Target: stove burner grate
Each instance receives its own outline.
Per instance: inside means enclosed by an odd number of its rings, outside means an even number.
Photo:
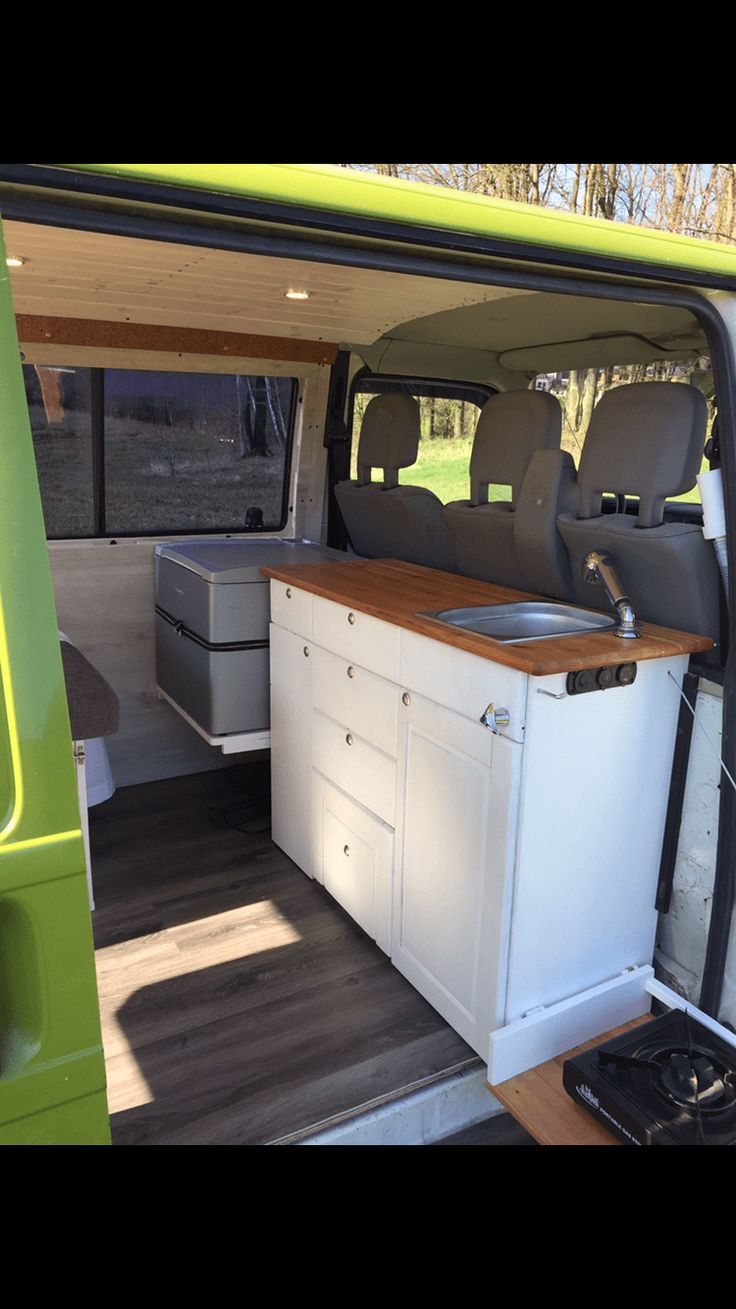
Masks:
[[[670,1099],[676,1103],[692,1110],[698,1109],[703,1113],[720,1113],[731,1108],[736,1101],[736,1079],[720,1061],[706,1051],[696,1047],[689,1051],[681,1046],[658,1052],[656,1062],[662,1066],[657,1087]]]
[[[643,1047],[651,1056],[624,1054],[603,1048],[598,1051],[598,1063],[603,1068],[610,1066],[641,1071],[652,1075],[652,1086],[670,1102],[696,1113],[720,1113],[730,1109],[736,1104],[736,1075],[710,1051],[699,1045],[653,1046],[650,1042]]]

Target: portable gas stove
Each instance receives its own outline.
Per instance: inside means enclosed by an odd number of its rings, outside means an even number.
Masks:
[[[591,1113],[613,1133],[629,1144],[736,1145],[736,1046],[732,1046],[679,1008],[564,1062],[563,1084],[568,1094]]]

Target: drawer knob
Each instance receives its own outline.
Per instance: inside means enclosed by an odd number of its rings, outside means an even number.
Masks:
[[[510,722],[510,715],[508,709],[499,707],[497,709],[491,702],[480,717],[480,722],[495,734],[498,734],[499,728],[509,726]]]
[[[349,845],[345,844],[343,848],[343,852],[345,856],[349,856],[350,854],[350,849]]]
[[[346,742],[350,747],[353,743],[353,738],[352,734],[348,733],[346,735]]]
[[[309,657],[309,648],[308,646],[304,646],[303,651],[303,653],[305,657]]]
[[[355,670],[353,666],[348,666],[347,670],[347,674],[348,678],[354,678]]]
[[[355,615],[352,611],[348,615],[348,622],[350,625],[354,625],[356,620]]]
[[[290,599],[292,595],[292,589],[289,587],[287,587],[285,593],[286,599]]]
[[[409,693],[405,692],[402,695],[402,702],[405,706],[409,706],[411,702],[411,698]]]

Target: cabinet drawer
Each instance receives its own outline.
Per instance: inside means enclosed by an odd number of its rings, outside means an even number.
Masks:
[[[409,631],[401,631],[401,685],[476,722],[489,703],[508,709],[510,720],[508,727],[500,728],[499,734],[514,741],[523,742],[528,678],[523,672],[503,666],[448,644],[439,642]]]
[[[316,868],[318,878],[328,891],[359,925],[389,955],[391,947],[390,932],[393,844],[393,831],[315,773],[314,783],[317,837]]]
[[[399,681],[399,648],[400,628],[358,611],[354,611],[318,596],[314,596],[312,612],[312,637],[317,644],[376,674],[395,682]]]
[[[307,638],[311,636],[312,594],[291,585],[272,579],[270,583],[270,600],[271,622],[299,635]]]
[[[393,827],[395,818],[395,791],[396,765],[394,760],[361,738],[349,724],[339,724],[315,709],[313,720],[313,763],[315,769],[337,784],[352,797]]]
[[[395,758],[397,746],[397,721],[400,692],[396,685],[386,681],[360,666],[328,652],[313,644],[311,648],[313,701],[315,707],[330,717],[347,725],[364,739]]]

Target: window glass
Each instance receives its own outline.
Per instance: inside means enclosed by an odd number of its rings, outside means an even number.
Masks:
[[[286,520],[286,475],[295,383],[293,379],[105,369],[105,525],[107,533],[152,533],[189,530],[242,530],[248,508],[261,509],[264,529],[279,529]]]
[[[25,364],[23,373],[47,536],[51,538],[88,536],[95,534],[94,488],[93,479],[90,386],[91,370],[83,368]]]
[[[403,383],[371,377],[358,380],[354,394],[351,464],[351,478],[357,478],[357,453],[362,420],[368,403],[376,395],[399,390],[412,395],[419,401],[421,434],[417,460],[412,466],[398,471],[399,484],[420,485],[432,491],[444,503],[459,499],[467,499],[469,494],[469,465],[473,439],[480,410],[492,391],[477,387],[467,387],[409,381]],[[490,499],[509,499],[509,488],[495,487],[489,490]],[[373,480],[381,480],[382,470],[373,470]]]

